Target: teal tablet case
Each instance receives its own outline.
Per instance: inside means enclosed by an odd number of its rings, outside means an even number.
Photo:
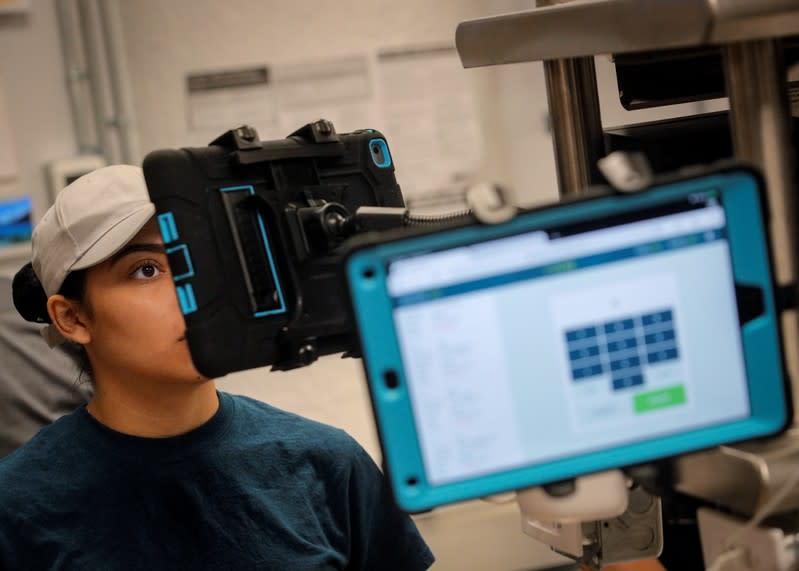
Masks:
[[[643,463],[718,445],[774,434],[786,428],[791,415],[782,359],[778,310],[775,306],[766,213],[761,179],[755,172],[741,166],[657,185],[638,193],[625,195],[615,194],[523,212],[510,221],[496,225],[470,225],[406,237],[396,235],[354,248],[346,260],[345,270],[386,469],[398,504],[406,511],[417,512],[445,504],[566,479],[591,472]],[[712,188],[719,191],[724,210],[735,283],[762,292],[762,311],[740,327],[751,413],[747,418],[555,460],[439,484],[428,482],[392,312],[392,301],[387,292],[386,269],[389,261],[416,253],[466,245],[545,228],[600,219],[669,203]],[[540,434],[530,434],[531,439],[546,437]]]

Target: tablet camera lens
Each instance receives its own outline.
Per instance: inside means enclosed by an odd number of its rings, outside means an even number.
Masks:
[[[384,372],[384,378],[387,388],[392,389],[396,389],[399,385],[399,380],[396,371],[392,370],[389,370]]]

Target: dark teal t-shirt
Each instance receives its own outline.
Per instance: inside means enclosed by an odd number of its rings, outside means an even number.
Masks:
[[[0,569],[89,569],[96,570],[137,569],[326,570],[331,569],[420,570],[428,568],[434,559],[409,517],[395,508],[382,475],[367,453],[346,433],[244,397],[220,393],[220,409],[206,424],[184,435],[162,439],[139,438],[118,433],[97,422],[83,407],[39,432],[30,442],[0,462]]]

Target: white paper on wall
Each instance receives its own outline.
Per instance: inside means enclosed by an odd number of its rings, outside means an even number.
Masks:
[[[190,129],[196,131],[224,131],[243,124],[251,125],[261,132],[274,130],[277,122],[277,109],[269,69],[264,66],[250,68],[191,74],[186,77],[188,102],[187,107],[187,120]]]
[[[30,0],[0,0],[0,15],[9,14],[23,14],[30,11]]]
[[[376,128],[376,111],[369,62],[365,55],[327,60],[274,66],[274,82],[279,112],[280,136],[285,136],[307,123],[322,118],[330,120],[338,132],[343,133],[366,128]]]
[[[246,123],[256,127],[262,140],[283,138],[307,123],[322,118],[331,120],[340,134],[367,127],[377,129],[386,136],[396,168],[396,175],[409,206],[435,195],[451,193],[454,187],[472,179],[482,163],[482,139],[474,85],[461,65],[456,51],[450,44],[383,50],[372,56],[362,55],[188,75],[187,79],[188,95],[188,121],[191,129],[212,134]]]
[[[14,179],[18,176],[16,154],[12,142],[12,132],[2,76],[0,76],[0,179],[5,181]]]
[[[482,141],[474,87],[462,65],[454,47],[448,46],[412,47],[400,50],[381,51],[377,56],[377,86],[382,117],[381,130],[386,135],[396,166],[396,175],[406,199],[412,203],[416,198],[449,189],[456,181],[468,179],[479,169],[482,158]]]

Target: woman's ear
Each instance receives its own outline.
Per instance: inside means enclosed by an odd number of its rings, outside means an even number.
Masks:
[[[87,345],[91,340],[91,335],[85,321],[85,316],[81,310],[80,305],[77,301],[67,298],[60,294],[56,294],[49,297],[47,303],[47,310],[53,324],[61,334],[65,338],[81,345]]]

